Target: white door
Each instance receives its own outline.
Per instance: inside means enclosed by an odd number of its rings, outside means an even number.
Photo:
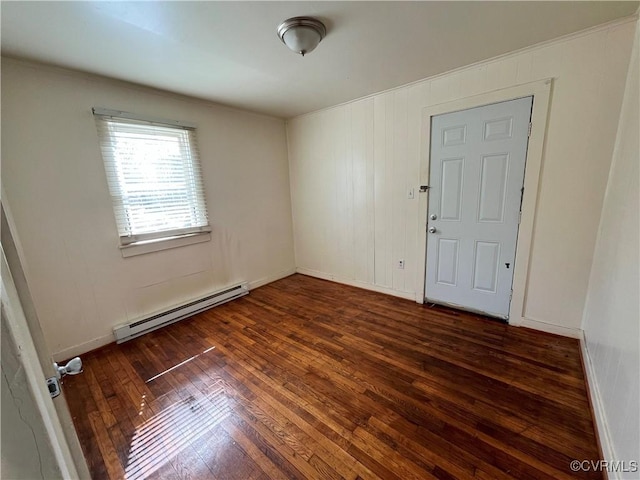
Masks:
[[[2,478],[90,478],[89,471],[63,393],[54,399],[51,398],[45,379],[55,375],[53,362],[35,311],[20,258],[20,250],[10,211],[6,208],[4,192],[2,192],[3,201],[0,205],[0,284],[2,359]]]
[[[523,187],[526,155],[533,97],[519,99],[432,117],[426,269],[425,301],[450,305],[502,318],[508,318]]]

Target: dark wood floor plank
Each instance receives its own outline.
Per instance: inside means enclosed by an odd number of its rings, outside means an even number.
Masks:
[[[278,418],[286,418],[295,425],[297,429],[304,433],[303,443],[313,451],[316,457],[321,456],[331,461],[332,467],[344,478],[354,478],[362,469],[356,468],[357,461],[323,435],[319,435],[313,424],[318,421],[312,414],[300,407],[299,403],[289,401],[279,393],[277,389],[271,388],[268,384],[256,381],[256,377],[240,367],[234,369],[238,376],[238,380],[242,382],[255,394],[261,408]],[[321,462],[317,462],[318,466],[322,466]],[[322,467],[326,473],[327,467]]]
[[[242,429],[238,428],[230,422],[225,422],[222,426],[231,438],[240,445],[243,450],[251,457],[255,464],[259,466],[265,476],[273,480],[277,480],[284,477],[283,473],[277,465],[277,460],[275,463],[266,452],[242,431]]]
[[[242,357],[238,355],[239,348],[235,348],[235,353],[238,360],[233,368],[228,367],[232,382],[236,379],[242,383],[242,389],[253,384],[259,388],[256,395],[269,400],[273,398],[272,406],[287,412],[288,418],[293,421],[310,436],[314,435],[314,451],[326,453],[325,458],[333,457],[331,464],[343,471],[343,475],[348,479],[350,469],[369,478],[375,478],[374,474],[345,452],[341,447],[349,442],[350,432],[334,422],[327,416],[326,412],[316,407],[309,401],[305,400],[286,389],[271,377],[254,368],[248,357]],[[318,426],[326,427],[322,430],[322,435],[318,435]],[[319,445],[325,446],[325,451]]]
[[[441,307],[426,306],[380,294],[296,274],[253,291],[249,295],[121,345],[111,345],[84,356],[85,374],[65,379],[66,396],[93,478],[222,479],[466,479],[544,479],[603,478],[595,472],[574,473],[568,468],[571,459],[599,459],[578,344],[575,340],[509,326],[481,316]]]
[[[98,446],[105,464],[109,478],[124,478],[124,470],[111,439],[108,434],[107,429],[102,420],[101,415],[97,412],[91,412],[89,415],[89,420],[94,435],[97,441]]]

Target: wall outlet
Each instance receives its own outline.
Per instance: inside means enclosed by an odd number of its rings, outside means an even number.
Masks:
[[[405,264],[404,260],[398,260],[398,264],[397,265],[398,269],[404,269]]]

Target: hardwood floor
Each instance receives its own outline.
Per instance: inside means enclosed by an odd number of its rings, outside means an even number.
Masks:
[[[125,344],[109,346],[84,356],[85,373],[64,379],[64,389],[93,478],[338,479],[538,479],[601,478],[600,474],[570,471],[570,460],[599,459],[577,341],[506,325],[479,316],[437,307],[431,308],[385,295],[299,275],[295,275],[255,290],[251,294]]]

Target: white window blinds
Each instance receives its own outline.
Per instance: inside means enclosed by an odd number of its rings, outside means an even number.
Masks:
[[[101,114],[94,110],[99,139],[117,224],[122,245],[151,240],[210,231],[207,214],[194,128]]]

